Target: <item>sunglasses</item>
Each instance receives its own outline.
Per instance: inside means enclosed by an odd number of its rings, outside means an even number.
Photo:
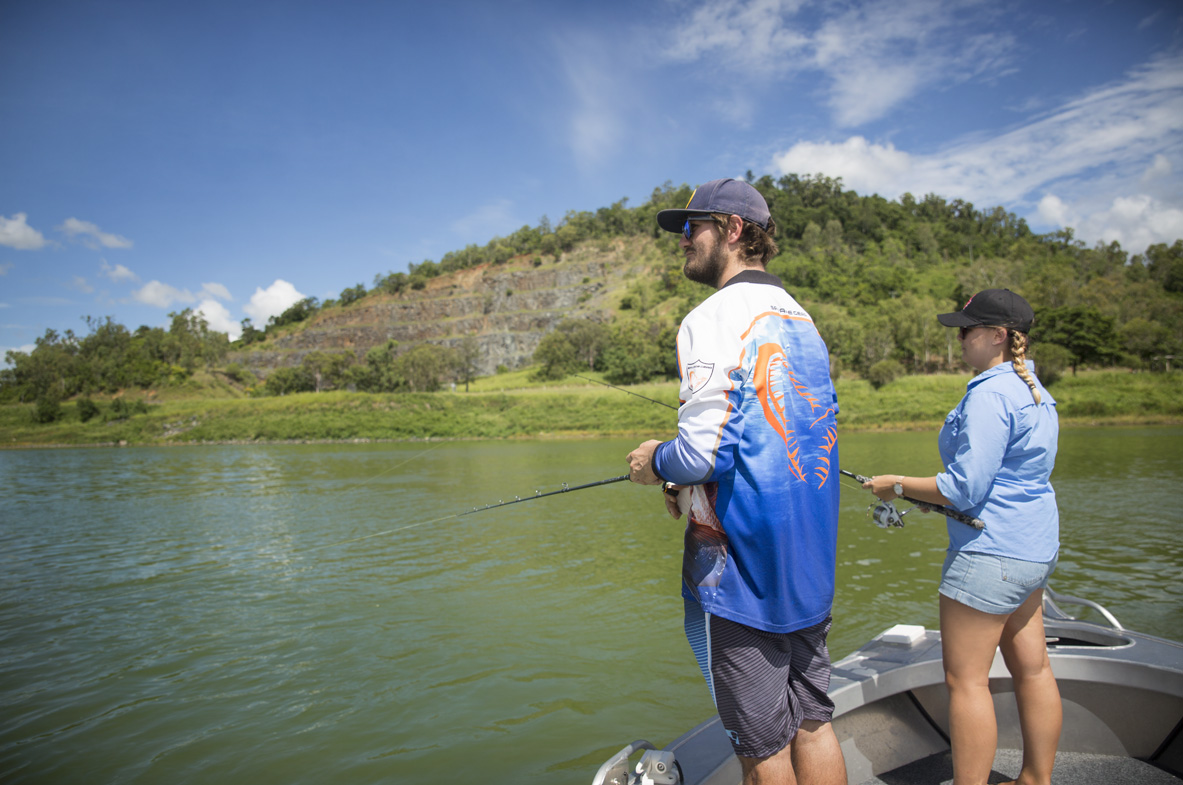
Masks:
[[[692,223],[713,222],[714,218],[690,218],[685,221],[682,230],[682,234],[687,241],[691,241],[694,230]]]
[[[958,336],[960,340],[964,340],[967,334],[971,331],[980,327],[993,327],[990,325],[984,325],[980,324],[966,327],[960,327],[958,330]],[[1007,329],[1008,338],[1011,332],[1008,328]]]

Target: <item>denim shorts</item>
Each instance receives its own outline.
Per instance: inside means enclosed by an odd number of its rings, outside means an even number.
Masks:
[[[1009,614],[1018,609],[1033,592],[1046,586],[1058,560],[1058,554],[1046,564],[990,554],[950,550],[944,562],[939,590],[940,594],[980,611],[993,614]]]

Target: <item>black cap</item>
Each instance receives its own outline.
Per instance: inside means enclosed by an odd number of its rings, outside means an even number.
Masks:
[[[938,321],[943,325],[949,327],[969,327],[981,325],[1000,326],[1027,334],[1034,323],[1034,311],[1024,298],[1008,289],[988,289],[973,295],[961,311],[938,315]]]
[[[752,222],[767,230],[769,225],[770,211],[764,198],[757,189],[743,181],[728,178],[711,181],[699,186],[692,195],[685,209],[669,209],[660,211],[657,215],[658,226],[667,231],[677,233],[682,232],[684,222],[691,217],[704,217],[714,213],[740,216],[743,220]]]

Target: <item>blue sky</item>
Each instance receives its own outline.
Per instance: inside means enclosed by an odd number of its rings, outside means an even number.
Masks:
[[[665,182],[693,184],[724,176],[825,173],[866,195],[934,194],[1016,212],[1040,232],[1070,226],[1087,244],[1115,240],[1132,253],[1183,237],[1183,7],[1171,2],[914,0],[815,2],[805,0],[400,2],[3,0],[0,20],[0,350],[27,350],[49,329],[86,334],[85,316],[110,317],[130,328],[168,325],[168,312],[199,308],[212,326],[236,336],[243,317],[260,327],[300,297],[337,298],[343,289],[521,228],[620,201],[639,206]]]

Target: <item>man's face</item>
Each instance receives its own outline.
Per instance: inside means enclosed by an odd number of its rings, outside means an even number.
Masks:
[[[715,287],[722,274],[726,261],[723,249],[711,220],[692,223],[693,231],[689,241],[684,236],[679,239],[679,245],[683,250],[685,258],[683,273],[688,280]]]

